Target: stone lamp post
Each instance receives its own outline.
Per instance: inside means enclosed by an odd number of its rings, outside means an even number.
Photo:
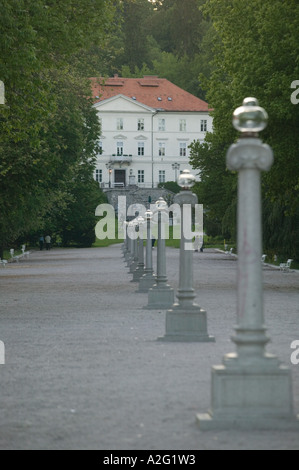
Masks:
[[[172,163],[172,168],[175,172],[175,181],[177,181],[177,173],[180,169],[181,165],[178,163],[174,163],[173,165]]]
[[[129,268],[132,262],[134,254],[133,251],[133,241],[129,235],[129,231],[131,226],[130,227],[130,223],[128,223],[127,230],[127,235],[128,251],[126,259],[127,265],[128,269]]]
[[[180,193],[176,196],[174,202],[180,205],[182,213],[181,220],[180,261],[179,268],[179,287],[177,295],[178,302],[167,312],[166,319],[166,335],[160,339],[166,341],[189,342],[210,342],[215,341],[214,337],[209,336],[207,329],[207,313],[198,306],[194,302],[196,296],[193,281],[193,248],[192,239],[187,239],[184,232],[191,233],[191,226],[192,222],[190,220],[190,227],[185,227],[184,224],[185,219],[184,214],[184,210],[190,210],[190,206],[194,208],[198,201],[197,196],[190,191],[194,185],[196,180],[189,170],[185,170],[179,177],[178,182],[182,189]]]
[[[139,216],[137,219],[138,229],[139,236],[137,241],[138,245],[138,263],[136,268],[133,274],[133,278],[132,282],[139,282],[141,278],[144,274],[144,266],[145,268],[144,259],[144,247],[143,232],[145,223],[145,219],[143,217]]]
[[[145,218],[147,226],[147,233],[146,256],[146,267],[144,271],[144,275],[141,277],[139,285],[139,291],[137,292],[144,293],[148,293],[149,289],[155,285],[156,281],[156,277],[154,274],[153,266],[152,247],[151,221],[154,214],[148,209],[145,214]]]
[[[124,242],[122,248],[123,253],[123,257],[127,262],[127,257],[129,249],[128,248],[128,235],[127,230],[128,226],[128,222],[124,221],[123,224],[124,229],[125,233],[125,237]]]
[[[166,269],[166,247],[165,238],[163,235],[162,218],[167,208],[167,204],[162,197],[156,202],[156,208],[158,212],[158,231],[157,254],[157,273],[156,284],[148,292],[148,306],[144,308],[151,310],[157,309],[157,310],[170,308],[174,302],[174,291],[168,284]]]
[[[132,255],[131,256],[131,262],[129,268],[129,274],[133,274],[138,264],[138,237],[135,232],[138,232],[138,226],[137,219],[135,219],[129,224],[128,228],[128,232],[131,239],[132,246],[131,251]]]
[[[228,169],[239,172],[238,199],[238,287],[237,328],[233,341],[236,345],[236,353],[226,355],[222,365],[212,368],[212,400],[211,411],[205,415],[197,415],[201,429],[221,429],[240,428],[273,430],[294,427],[299,428],[299,423],[294,414],[292,399],[292,383],[290,370],[280,364],[279,360],[266,352],[265,348],[268,341],[264,321],[262,271],[261,261],[262,251],[261,182],[261,171],[269,171],[273,163],[273,153],[270,147],[262,143],[257,134],[266,127],[268,118],[266,111],[258,106],[256,98],[246,98],[242,107],[235,111],[233,121],[234,127],[242,133],[238,142],[230,147],[227,156]]]
[[[125,258],[125,262],[127,265],[127,267],[129,267],[132,254],[131,252],[132,246],[131,240],[128,234],[129,226],[129,222],[125,222],[126,230],[126,243]]]

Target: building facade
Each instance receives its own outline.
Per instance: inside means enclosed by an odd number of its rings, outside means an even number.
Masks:
[[[101,142],[101,153],[98,157],[95,175],[95,179],[99,182],[102,188],[121,188],[131,186],[137,186],[141,188],[156,188],[159,183],[175,181],[183,169],[191,169],[189,162],[190,151],[188,147],[195,140],[203,141],[207,131],[212,131],[212,120],[207,103],[181,89],[165,79],[160,79],[156,77],[145,77],[141,79],[127,79],[116,76],[102,83],[98,80],[93,79],[93,94],[102,129]]]

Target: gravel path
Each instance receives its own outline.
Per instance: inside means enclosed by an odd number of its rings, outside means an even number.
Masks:
[[[236,320],[236,258],[208,250],[203,254],[195,254],[195,277],[199,303],[208,313],[209,334],[216,336],[216,344],[191,344],[161,343],[155,340],[165,333],[165,312],[146,311],[141,308],[147,303],[147,295],[135,293],[136,284],[130,283],[131,278],[122,260],[119,245],[105,249],[73,250],[56,249],[49,252],[34,252],[29,259],[0,270],[0,338],[6,346],[6,364],[0,366],[0,449],[94,449],[121,450],[140,449],[151,450],[258,449],[299,449],[299,433],[295,432],[213,432],[203,432],[198,429],[195,419],[196,413],[208,411],[210,403],[211,366],[221,363],[223,355],[235,349],[230,340]],[[299,340],[299,275],[295,273],[284,274],[267,267],[264,269],[266,321],[272,342],[267,348],[292,368],[295,406],[299,413],[299,366],[292,366],[290,362],[292,340]],[[179,251],[170,248],[167,252],[169,281],[177,289]]]

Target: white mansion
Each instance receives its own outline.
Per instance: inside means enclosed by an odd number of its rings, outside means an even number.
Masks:
[[[192,169],[189,164],[189,151],[188,146],[195,140],[203,141],[207,131],[212,131],[212,121],[207,103],[176,86],[167,80],[152,76],[146,76],[141,79],[131,79],[121,78],[117,76],[101,81],[96,78],[92,79],[94,106],[98,112],[102,130],[101,141],[101,153],[98,158],[95,177],[100,184],[102,188],[119,188],[135,185],[141,188],[156,188],[159,183],[170,181],[175,181],[180,172],[185,169]]]

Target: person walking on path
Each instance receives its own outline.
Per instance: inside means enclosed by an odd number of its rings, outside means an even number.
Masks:
[[[50,251],[51,249],[51,238],[48,234],[45,238],[46,246],[47,251]]]
[[[43,251],[44,245],[45,240],[43,236],[41,235],[39,239],[40,252],[41,251]]]

